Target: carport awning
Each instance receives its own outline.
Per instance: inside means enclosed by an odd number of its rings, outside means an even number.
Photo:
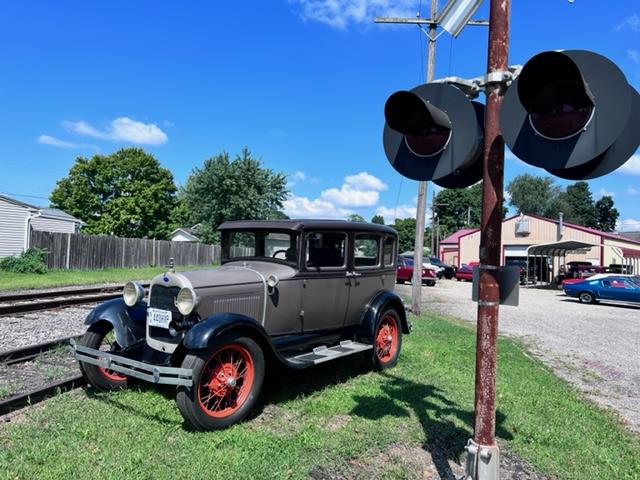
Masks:
[[[627,258],[640,258],[640,250],[633,249],[629,248],[621,248],[624,257]]]
[[[585,252],[596,245],[578,241],[569,240],[546,244],[533,245],[528,248],[528,255],[561,256],[571,253],[578,253]]]

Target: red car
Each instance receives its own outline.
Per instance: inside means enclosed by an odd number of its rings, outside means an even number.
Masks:
[[[478,265],[480,262],[471,262],[468,264],[464,264],[457,270],[455,274],[455,278],[459,281],[472,281],[473,267]]]
[[[413,259],[405,257],[398,257],[397,263],[396,278],[397,283],[403,284],[407,281],[411,282],[413,274],[413,266],[414,264]],[[423,267],[422,272],[422,283],[424,283],[428,286],[435,286],[437,279],[437,271]]]

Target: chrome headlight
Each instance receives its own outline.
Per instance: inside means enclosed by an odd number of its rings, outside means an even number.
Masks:
[[[145,292],[144,287],[140,284],[136,282],[129,282],[124,285],[123,291],[123,297],[124,301],[127,306],[133,306],[144,298]]]
[[[181,289],[178,294],[176,298],[175,304],[179,311],[183,315],[189,315],[198,306],[199,299],[196,293],[192,288],[187,287]]]

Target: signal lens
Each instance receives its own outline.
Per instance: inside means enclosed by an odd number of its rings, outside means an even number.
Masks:
[[[531,103],[529,110],[529,116],[532,126],[538,134],[551,139],[562,139],[570,137],[578,133],[587,126],[593,115],[594,106],[591,100],[586,94],[584,86],[576,82],[563,80],[549,84],[539,91]]]
[[[435,155],[443,151],[449,142],[451,135],[451,129],[433,123],[421,132],[416,134],[405,134],[405,142],[407,146],[415,155],[427,157]]]

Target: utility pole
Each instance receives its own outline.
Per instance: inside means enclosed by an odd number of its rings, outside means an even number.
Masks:
[[[421,308],[422,267],[423,259],[424,237],[427,191],[427,181],[419,181],[416,220],[416,233],[414,247],[414,265],[412,281],[412,312],[416,315],[420,315]],[[428,53],[426,79],[427,83],[432,82],[435,75],[435,53],[438,23],[437,18],[437,0],[430,0],[430,19],[414,18],[376,17],[374,23],[409,24],[417,24],[426,35],[428,39]],[[486,26],[486,21],[481,20],[469,20],[466,25]],[[422,25],[428,25],[428,31],[423,30]],[[432,222],[432,232],[434,227]]]
[[[499,122],[501,106],[505,91],[505,84],[500,78],[508,68],[510,0],[490,0],[490,9],[487,78],[486,93],[485,130],[483,157],[483,198],[482,202],[480,252],[475,384],[475,411],[473,440],[469,442],[466,474],[475,479],[499,479],[499,451],[495,441],[496,379],[498,319],[500,294],[499,289],[501,238],[501,211],[503,192],[504,142]]]
[[[419,181],[418,188],[416,222],[416,230],[414,246],[414,255],[413,259],[414,265],[412,279],[412,302],[411,311],[416,315],[421,315],[421,309],[422,267],[423,261],[424,237],[425,224],[426,205],[428,186],[428,182],[424,181]],[[428,39],[428,43],[426,79],[427,83],[433,81],[435,74],[435,53],[437,25],[436,18],[437,0],[431,0],[430,9],[430,17],[427,21],[419,18],[414,19],[406,18],[376,18],[375,23],[417,24],[426,34]],[[424,23],[429,25],[427,33],[420,25]]]

